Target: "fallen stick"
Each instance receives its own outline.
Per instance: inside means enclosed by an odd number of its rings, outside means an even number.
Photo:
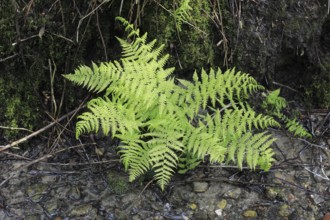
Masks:
[[[34,132],[27,136],[11,143],[7,145],[1,145],[0,148],[0,152],[4,151],[10,148],[28,140],[37,135],[45,131],[61,121],[67,117],[76,113],[79,109],[83,107],[84,106],[79,106],[77,109],[73,110],[60,118],[57,120],[40,129],[39,130]]]

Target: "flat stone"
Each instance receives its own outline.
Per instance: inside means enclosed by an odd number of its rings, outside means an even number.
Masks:
[[[32,185],[27,188],[27,193],[30,198],[33,202],[39,202],[43,197],[46,193],[47,189],[47,186],[43,184],[34,184],[36,185]]]
[[[288,217],[292,212],[292,211],[288,205],[286,204],[285,204],[281,206],[280,207],[278,214],[283,217]]]
[[[193,191],[199,193],[201,193],[207,191],[207,190],[209,186],[210,185],[206,182],[194,182],[193,185]]]
[[[266,190],[266,195],[268,199],[273,200],[278,196],[278,190],[272,187],[267,187]]]
[[[219,209],[223,209],[226,208],[227,204],[227,200],[223,199],[217,204],[217,206]]]
[[[88,204],[82,204],[84,205],[77,206],[73,208],[70,212],[69,216],[72,217],[78,217],[85,216],[89,215],[93,213],[93,209],[92,205]]]
[[[243,212],[243,216],[247,218],[253,218],[257,217],[257,212],[254,210],[247,210]]]
[[[233,199],[237,199],[241,197],[242,197],[242,190],[239,188],[235,188],[237,189],[230,190],[226,192],[225,191],[224,197],[227,197]]]

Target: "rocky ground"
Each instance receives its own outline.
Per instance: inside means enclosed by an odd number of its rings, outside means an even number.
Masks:
[[[325,114],[315,117],[316,125],[313,131],[316,137],[312,140],[295,139],[280,131],[271,131],[277,138],[275,149],[277,162],[269,172],[260,171],[240,170],[233,166],[204,164],[184,175],[176,175],[166,190],[162,193],[157,186],[151,182],[148,176],[133,183],[128,183],[128,177],[119,164],[118,159],[109,141],[105,140],[100,140],[95,144],[82,143],[75,145],[67,141],[59,141],[57,145],[50,149],[43,142],[30,144],[30,147],[1,154],[0,159],[1,174],[0,179],[0,219],[26,219],[30,220],[47,219],[63,220],[68,219],[131,219],[135,220],[158,219],[184,220],[189,219],[226,219],[230,220],[241,219],[277,219],[308,220],[329,219],[326,214],[330,212],[330,147],[329,122]]]

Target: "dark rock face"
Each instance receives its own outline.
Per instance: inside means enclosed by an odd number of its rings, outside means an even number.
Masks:
[[[329,37],[330,25],[323,26],[323,30],[328,33],[327,37],[320,37],[322,32],[322,24],[325,23],[327,15],[327,2],[323,2],[304,0],[299,1],[275,0],[238,2],[230,6],[233,15],[237,25],[237,30],[229,34],[231,39],[232,61],[238,68],[247,72],[258,78],[266,81],[266,85],[272,86],[273,81],[286,83],[298,80],[318,65],[320,53],[320,39],[326,42]],[[328,39],[328,46],[330,41]]]
[[[326,21],[324,22],[322,26],[322,30],[320,38],[320,48],[322,52],[326,54],[326,53],[330,53],[330,16],[328,16]]]

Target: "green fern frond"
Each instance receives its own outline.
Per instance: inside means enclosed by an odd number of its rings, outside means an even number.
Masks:
[[[134,118],[134,114],[127,108],[123,107],[120,101],[116,102],[118,103],[110,101],[107,97],[103,98],[97,98],[90,101],[87,106],[91,112],[85,112],[77,118],[82,119],[77,123],[76,130],[76,139],[83,133],[89,132],[93,132],[98,133],[101,127],[104,135],[108,135],[111,131],[111,135],[114,136],[118,133],[133,133],[139,130],[140,122]]]
[[[119,63],[117,62],[111,63],[113,62],[109,62],[107,63],[102,63],[98,66],[94,63],[92,64],[93,68],[92,68],[85,66],[81,66],[76,70],[75,70],[74,74],[69,74],[63,75],[64,77],[78,85],[86,88],[90,91],[93,91],[98,93],[103,91],[107,89],[110,85],[113,82],[117,80],[120,76],[122,69]]]
[[[254,170],[258,164],[260,155],[260,148],[263,147],[263,154],[265,151],[276,140],[271,138],[271,135],[266,135],[265,131],[264,133],[254,134],[253,136],[249,141],[245,143],[247,145],[245,146],[250,146],[252,147],[246,147],[246,160],[249,167]],[[268,164],[272,162],[273,161],[269,161],[267,162],[265,161],[264,163]],[[242,167],[242,164],[238,164],[239,167]],[[272,151],[268,153],[270,153],[273,155]]]
[[[129,180],[132,181],[149,171],[151,167],[149,151],[150,151],[148,144],[142,140],[140,140],[140,135],[138,134],[132,134],[130,135],[117,135],[117,137],[122,139],[122,144],[123,145],[119,146],[119,152],[121,156],[121,159],[126,171],[128,170],[129,174]]]
[[[192,9],[189,4],[190,2],[190,0],[181,0],[180,5],[174,12],[174,17],[178,31],[181,31],[181,27],[184,22],[190,19],[189,11],[193,10]]]
[[[120,21],[123,25],[124,27],[125,25],[125,31],[129,33],[128,38],[135,35],[135,36],[139,37],[139,29],[136,29],[133,24],[130,23],[125,19],[121,17],[116,17],[116,20]]]
[[[312,137],[310,133],[296,120],[294,119],[286,119],[286,128],[292,133],[296,136],[301,137],[305,137],[310,138]]]
[[[262,105],[262,106],[268,113],[269,114],[279,118],[280,119],[285,123],[286,129],[292,133],[296,136],[301,137],[305,137],[309,138],[312,137],[310,133],[296,120],[295,119],[291,119],[282,113],[283,109],[287,106],[287,102],[284,98],[280,96],[280,89],[278,89],[268,93]]]
[[[195,169],[202,161],[201,159],[197,158],[192,154],[188,152],[184,152],[186,153],[181,154],[179,158],[178,169],[178,173],[181,174],[185,174],[187,171]]]

